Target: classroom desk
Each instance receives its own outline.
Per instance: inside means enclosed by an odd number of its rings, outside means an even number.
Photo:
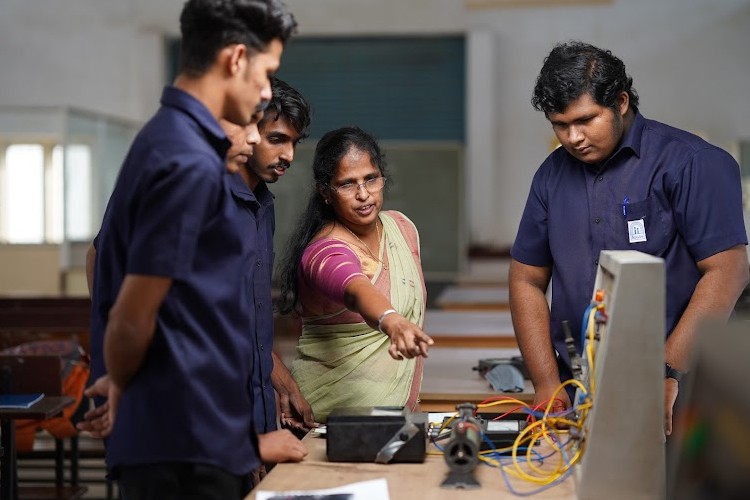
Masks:
[[[0,476],[0,498],[12,500],[19,498],[19,492],[17,484],[17,475],[15,441],[15,419],[23,419],[42,420],[58,416],[67,407],[75,402],[74,398],[67,396],[47,396],[27,409],[0,409],[0,419],[2,427],[2,447],[6,452],[2,460]],[[67,498],[79,498],[87,489],[83,487],[75,487],[75,491]],[[76,491],[81,494],[76,496]]]
[[[279,491],[324,489],[333,488],[360,481],[382,478],[387,480],[390,500],[413,500],[418,498],[433,500],[502,500],[519,498],[509,491],[498,469],[488,467],[480,464],[474,471],[474,476],[481,483],[481,488],[469,490],[455,489],[444,489],[439,486],[448,472],[448,467],[441,455],[428,455],[424,463],[412,464],[332,463],[327,461],[325,451],[325,438],[313,437],[311,433],[302,440],[308,447],[309,453],[303,462],[292,464],[278,464],[270,472],[245,500],[254,500],[256,490]],[[535,498],[564,500],[575,498],[573,477],[568,477],[564,482],[533,497]],[[512,484],[521,492],[535,489],[536,485],[515,480]]]
[[[455,411],[456,404],[464,402],[478,403],[488,399],[506,396],[528,403],[533,402],[534,394],[533,387],[530,381],[526,379],[523,392],[517,393],[496,392],[486,379],[480,376],[477,371],[472,370],[481,358],[506,358],[520,354],[519,350],[510,348],[500,349],[456,348],[433,348],[429,352],[429,356],[425,361],[423,381],[420,393],[420,410],[430,412],[440,412]],[[498,412],[496,407],[491,411]]]
[[[444,310],[463,311],[509,310],[509,290],[507,286],[457,286],[453,285],[447,287],[442,290],[436,299],[436,305]]]
[[[425,314],[425,318],[423,330],[435,340],[436,346],[445,347],[509,348],[517,347],[514,331],[509,311],[447,311],[436,309],[428,309]]]

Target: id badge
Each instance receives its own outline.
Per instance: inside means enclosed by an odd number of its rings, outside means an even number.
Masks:
[[[645,224],[643,218],[638,220],[628,221],[629,242],[632,243],[642,242],[646,242],[647,240],[645,228]]]

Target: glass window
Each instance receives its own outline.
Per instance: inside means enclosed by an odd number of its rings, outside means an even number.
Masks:
[[[47,240],[51,243],[60,243],[63,239],[63,222],[64,218],[63,207],[63,167],[62,146],[55,146],[52,151],[52,158],[51,167],[47,172],[46,197],[46,203]]]
[[[72,241],[84,241],[91,238],[92,226],[92,156],[90,146],[83,144],[72,144],[65,148],[59,144],[51,147],[40,144],[11,144],[5,150],[5,161],[4,174],[0,180],[2,188],[0,207],[1,225],[0,242],[21,244],[38,243],[59,243],[63,241],[64,231],[66,239]]]
[[[65,231],[67,240],[76,241],[90,240],[92,223],[91,218],[92,211],[91,188],[91,147],[81,144],[70,144],[66,149],[65,178],[65,204],[66,224]]]
[[[10,243],[41,243],[45,240],[44,217],[44,148],[38,144],[14,144],[7,148],[5,154],[5,177],[3,183],[3,216],[4,240]]]

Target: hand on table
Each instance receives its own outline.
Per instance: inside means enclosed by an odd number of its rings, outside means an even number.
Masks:
[[[301,462],[308,453],[307,447],[287,429],[280,430],[258,435],[260,458],[265,463]]]

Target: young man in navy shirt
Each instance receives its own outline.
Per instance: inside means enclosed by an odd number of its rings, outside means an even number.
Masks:
[[[249,389],[253,368],[252,344],[246,329],[256,321],[252,286],[253,266],[259,251],[247,236],[251,222],[233,197],[224,159],[230,144],[217,119],[222,118],[244,127],[271,96],[269,77],[278,69],[283,45],[297,25],[292,15],[279,0],[188,0],[181,13],[182,51],[181,70],[173,85],[165,89],[159,110],[138,134],[121,169],[98,235],[92,285],[92,377],[109,374],[108,403],[111,432],[107,446],[107,463],[117,477],[125,498],[240,498],[249,491],[248,473],[260,465],[252,415],[254,406]]]
[[[243,128],[224,120],[220,122],[232,142],[226,161],[229,169],[238,173],[232,179],[232,192],[236,202],[242,206],[252,224],[247,236],[254,241],[258,251],[253,274],[256,320],[254,327],[249,329],[253,354],[252,388],[254,403],[254,422],[260,443],[261,457],[265,463],[276,463],[296,459],[295,455],[290,456],[285,431],[277,431],[276,391],[279,396],[283,422],[290,427],[309,428],[315,425],[311,407],[304,398],[289,371],[273,350],[274,323],[271,290],[273,264],[274,198],[267,185],[278,180],[292,163],[296,146],[306,135],[310,120],[310,110],[307,102],[299,92],[281,80],[271,78],[272,97],[262,119],[252,135],[252,127]]]
[[[256,113],[260,120],[254,119],[250,125],[243,127],[223,119],[218,120],[231,143],[226,155],[227,169],[232,173],[231,188],[234,198],[258,226],[247,236],[257,242],[258,258],[263,264],[253,273],[255,306],[257,308],[255,328],[248,333],[253,341],[253,366],[252,387],[254,402],[254,423],[258,436],[261,457],[266,464],[303,459],[306,450],[287,436],[288,432],[277,431],[277,422],[275,390],[279,396],[283,424],[287,427],[304,430],[315,426],[313,413],[287,368],[271,347],[273,342],[273,312],[271,308],[271,269],[273,254],[272,242],[274,227],[273,196],[265,185],[277,181],[292,163],[297,144],[306,136],[310,120],[310,106],[300,93],[280,79],[271,78],[272,96],[265,113]],[[106,404],[86,413],[86,420],[78,424],[79,428],[99,437],[106,437],[110,432]],[[87,397],[106,396],[108,379],[104,378],[86,390]],[[96,250],[92,243],[87,256],[87,276],[91,287]]]
[[[552,152],[536,172],[513,248],[509,278],[511,311],[517,340],[535,387],[535,405],[549,399],[562,380],[573,378],[560,322],[568,320],[573,331],[580,331],[583,312],[589,304],[601,250],[635,249],[665,259],[667,288],[665,359],[672,371],[665,379],[665,433],[672,433],[672,410],[677,396],[679,372],[687,370],[697,328],[705,318],[728,318],[748,281],[747,239],[743,222],[739,166],[728,153],[689,133],[645,118],[638,109],[638,97],[622,61],[609,52],[579,41],[557,45],[546,58],[536,83],[531,104],[545,113],[562,147]],[[553,287],[551,311],[544,296],[551,278]],[[562,392],[563,404],[570,406],[569,396]],[[636,224],[638,231],[628,231]]]
[[[266,249],[256,264],[259,269],[255,276],[255,286],[265,298],[257,308],[258,321],[254,330],[255,350],[255,369],[253,377],[253,386],[256,404],[255,413],[255,424],[259,433],[265,433],[276,429],[277,423],[275,390],[278,394],[284,424],[299,429],[310,428],[315,425],[312,411],[285,365],[272,349],[274,324],[271,300],[271,289],[273,266],[274,201],[267,185],[277,182],[291,165],[297,144],[306,137],[310,121],[310,106],[298,91],[279,78],[271,78],[272,97],[262,119],[258,125],[261,140],[254,146],[251,156],[236,155],[235,161],[239,162],[239,174],[244,182],[244,191],[255,203],[248,212],[264,230],[258,232],[259,245]]]

